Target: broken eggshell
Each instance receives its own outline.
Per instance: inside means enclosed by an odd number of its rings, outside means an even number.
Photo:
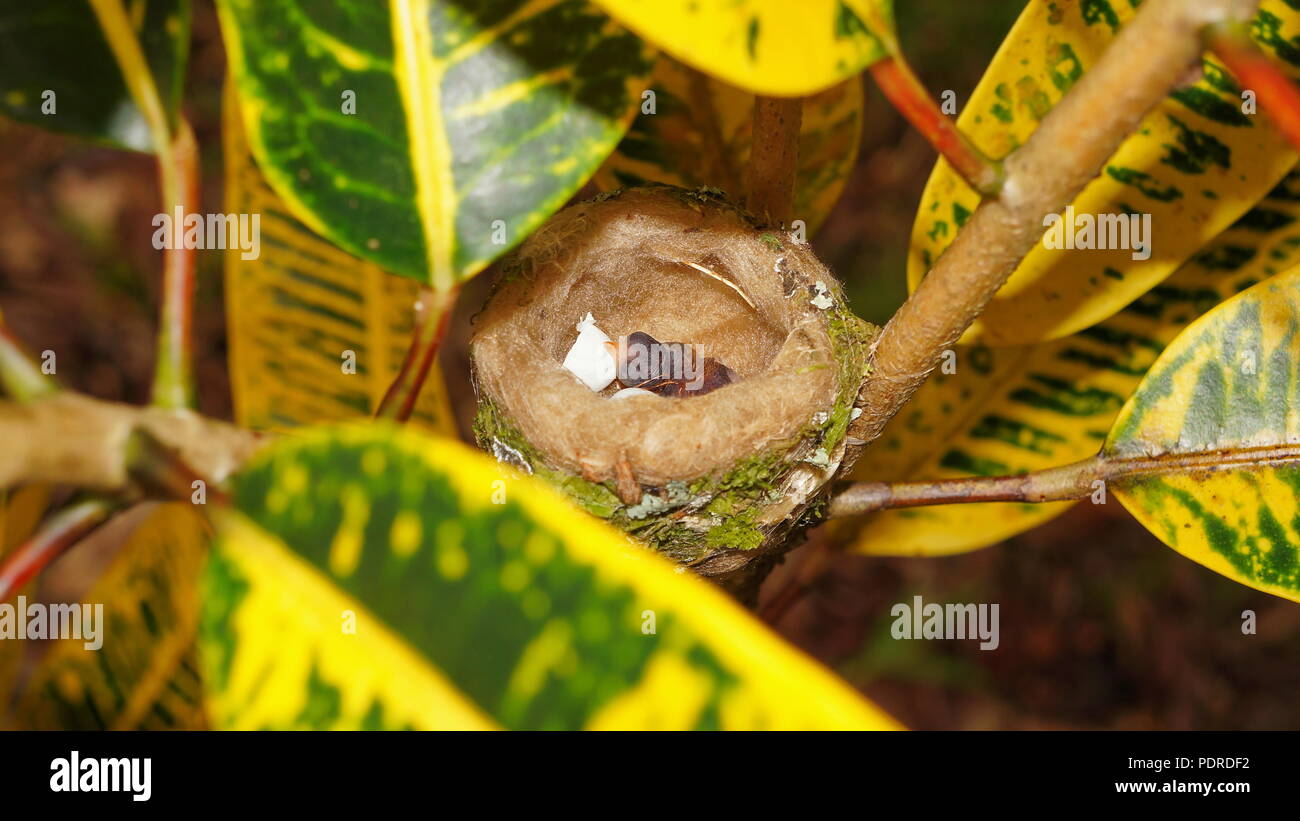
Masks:
[[[578,332],[578,337],[568,352],[563,362],[563,367],[575,376],[592,391],[601,391],[613,382],[617,374],[617,364],[612,342],[608,336],[596,326],[592,313],[588,312],[584,318],[578,322],[575,328]]]
[[[647,389],[636,387],[628,387],[620,390],[610,396],[610,400],[617,400],[629,398],[637,396],[656,396],[657,394]]]

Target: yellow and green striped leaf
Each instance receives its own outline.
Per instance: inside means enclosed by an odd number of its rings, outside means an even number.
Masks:
[[[717,589],[673,566],[526,477],[513,478],[488,457],[462,444],[377,424],[303,432],[267,447],[234,481],[235,511],[223,525],[205,577],[200,642],[213,724],[225,728],[490,727],[558,729],[589,728],[894,727],[890,719],[825,670],[787,645]]]
[[[688,187],[708,186],[727,192],[735,202],[745,201],[746,169],[752,141],[753,94],[703,74],[666,55],[659,55],[651,78],[654,111],[643,110],[615,151],[595,175],[594,182],[604,191],[641,184],[648,181]],[[861,79],[856,77],[804,98],[793,218],[803,220],[810,234],[816,231],[835,204],[856,161],[861,136],[863,103]]]
[[[1240,91],[1220,63],[1207,56],[1202,79],[1175,91],[1147,117],[1072,205],[1078,215],[1150,214],[1150,259],[1134,260],[1130,249],[1053,250],[1040,243],[1025,258],[962,341],[1009,347],[1065,336],[1103,320],[1154,286],[1256,203],[1295,164],[1296,154],[1263,115],[1243,115]],[[965,107],[957,123],[990,156],[1004,156],[1027,139],[1042,118],[1098,59],[1120,27],[1136,13],[1132,3],[1102,0],[1031,0]],[[981,200],[942,159],[928,180],[914,226],[908,267],[909,285],[914,289]],[[1289,43],[1300,33],[1300,10],[1287,0],[1264,0],[1252,30],[1256,43],[1295,76],[1300,76],[1300,51]]]
[[[1190,321],[1223,300],[1273,274],[1300,263],[1300,172],[1293,172],[1272,193],[1175,274],[1105,322],[1061,340],[1006,348],[958,346],[954,373],[936,372],[855,466],[854,479],[893,481],[1023,473],[1066,464],[1094,455],[1123,404],[1160,353]],[[881,511],[841,526],[854,529],[854,550],[874,555],[944,555],[982,548],[1021,533],[1065,511],[1071,502],[1042,504],[982,503]]]
[[[149,505],[138,512],[140,519],[106,572],[82,598],[83,603],[102,607],[102,620],[98,622],[102,647],[88,650],[85,638],[65,638],[54,641],[26,681],[6,723],[20,729],[200,729],[206,726],[195,638],[199,612],[197,591],[203,560],[210,538],[210,528],[198,508],[188,503]]]
[[[651,62],[642,43],[584,0],[498,0],[482,3],[444,0],[223,0],[218,3],[227,51],[253,153],[266,178],[297,219],[328,240],[390,272],[427,282],[444,291],[482,269],[561,207],[614,148],[635,113]]]
[[[896,51],[891,0],[729,0],[595,0],[599,4],[628,27],[675,58],[729,84],[756,93],[781,96],[799,96],[819,92],[862,71],[871,64]]]
[[[1295,601],[1300,601],[1300,268],[1292,268],[1230,299],[1189,326],[1162,354],[1116,419],[1103,451],[1106,457],[1156,459],[1169,464],[1170,472],[1111,481],[1112,493],[1157,537],[1184,555],[1240,583]]]
[[[140,151],[151,151],[152,141],[144,118],[129,94],[116,60],[90,5],[84,0],[37,2],[30,0],[0,0],[0,115],[54,130],[103,141],[115,146]],[[127,0],[126,9],[166,111],[173,116],[179,109],[189,46],[191,12],[189,0]]]
[[[239,116],[228,116],[223,120],[226,212],[260,214],[261,252],[257,259],[245,260],[237,248],[225,252],[225,298],[231,386],[236,422],[255,429],[275,429],[372,415],[397,372],[409,345],[418,283],[389,275],[374,264],[358,260],[324,240],[294,218],[268,185],[251,158]],[[434,363],[411,418],[441,433],[454,434],[455,426],[440,369]],[[226,105],[234,106],[232,89],[227,88]]]

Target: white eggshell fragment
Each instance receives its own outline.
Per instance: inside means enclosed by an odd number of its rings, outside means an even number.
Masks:
[[[650,396],[658,396],[653,392],[642,388],[632,387],[622,389],[610,396],[610,400],[617,400],[641,395]]]
[[[617,372],[617,365],[610,338],[596,326],[593,315],[589,312],[576,326],[578,337],[564,358],[563,367],[572,373],[589,388],[594,391],[601,391],[615,380]]]

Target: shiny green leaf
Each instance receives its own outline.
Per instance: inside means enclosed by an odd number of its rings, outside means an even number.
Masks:
[[[636,110],[651,62],[641,42],[583,0],[493,0],[392,0],[383,3],[364,0],[219,0],[222,28],[253,154],[272,188],[301,222],[343,249],[388,271],[426,282],[443,291],[480,270],[559,209],[613,150]]]
[[[131,98],[115,58],[89,4],[83,0],[0,0],[0,114],[56,131],[102,140],[117,146],[145,152],[151,149],[151,138],[145,120]],[[126,7],[163,103],[171,116],[179,110],[190,38],[190,0],[127,0]]]
[[[371,263],[358,260],[324,240],[294,218],[268,185],[252,160],[238,115],[224,118],[225,211],[260,215],[261,247],[258,257],[245,260],[239,248],[225,251],[225,301],[231,389],[237,423],[250,428],[269,430],[373,415],[397,373],[410,343],[413,308],[419,289],[415,282],[392,276]],[[418,399],[411,419],[440,433],[455,434],[455,425],[440,368],[434,363]],[[229,87],[225,98],[229,110],[235,103]]]

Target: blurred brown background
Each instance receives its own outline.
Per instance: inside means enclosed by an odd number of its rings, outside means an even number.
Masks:
[[[1236,584],[1178,556],[1133,522],[1118,504],[1081,506],[1036,531],[983,551],[945,559],[874,559],[837,555],[804,596],[783,612],[775,626],[783,635],[836,670],[913,728],[1299,729],[1300,720],[1300,607]],[[161,257],[149,244],[158,190],[151,159],[94,147],[12,124],[0,124],[0,310],[19,338],[32,350],[55,349],[64,383],[99,397],[141,404],[148,396]],[[867,113],[860,162],[837,209],[813,243],[824,260],[845,280],[857,312],[882,323],[905,296],[904,260],[913,214],[935,154],[899,119],[868,80]],[[953,89],[964,102],[1023,4],[1017,0],[928,0],[898,4],[905,51],[932,92]],[[219,114],[224,55],[211,3],[199,0],[185,106],[203,149],[204,211],[222,210]],[[982,653],[975,642],[895,641],[890,636],[890,607],[919,594],[928,602],[998,602],[1001,612],[1001,647]],[[220,257],[200,253],[196,351],[202,412],[230,416]],[[464,353],[467,317],[481,300],[491,274],[468,285],[442,362],[465,428],[473,405]],[[766,599],[782,588],[826,537],[818,532],[767,582]],[[1241,613],[1248,608],[1258,613],[1258,635],[1241,634]]]

